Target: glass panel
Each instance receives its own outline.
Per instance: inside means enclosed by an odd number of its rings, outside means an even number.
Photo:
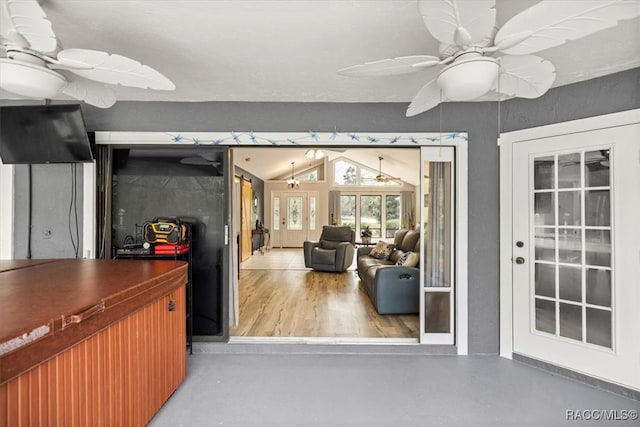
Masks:
[[[451,163],[442,162],[425,162],[424,170],[429,170],[428,174],[430,178],[426,196],[427,200],[424,248],[425,282],[432,286],[450,287],[452,282],[452,259],[451,255],[452,241],[452,222],[451,218],[452,202]]]
[[[339,160],[334,163],[334,180],[337,185],[356,185],[356,175],[357,171],[356,166],[352,164],[345,161]]]
[[[586,230],[586,263],[590,265],[597,265],[611,267],[611,243],[610,236],[611,232],[607,230]]]
[[[288,230],[302,230],[302,197],[288,197]]]
[[[369,171],[371,170],[361,169],[361,177],[360,181],[361,185],[377,185],[379,181],[376,181],[376,177],[378,174],[377,172]]]
[[[589,343],[609,348],[612,348],[612,333],[611,312],[609,311],[592,308],[586,308],[586,341]]]
[[[582,305],[577,305],[560,303],[559,324],[560,331],[559,332],[560,336],[582,341]]]
[[[274,197],[273,200],[273,229],[275,230],[279,230],[280,228],[280,201],[279,197]]]
[[[400,229],[400,220],[401,216],[400,205],[400,195],[386,195],[385,198],[385,238],[394,238],[396,231]]]
[[[381,238],[381,208],[382,196],[378,195],[370,196],[372,195],[362,195],[360,198],[360,227],[362,228],[368,225],[372,233],[372,238]]]
[[[543,193],[536,193],[534,197],[535,201],[534,214],[535,214],[534,221],[535,225],[555,225],[555,215],[554,192],[547,192]]]
[[[555,229],[551,228],[535,228],[535,260],[555,261],[555,247],[556,243],[555,236]]]
[[[309,229],[311,230],[315,230],[316,228],[316,197],[312,196],[311,196],[309,200],[309,219],[310,223],[309,224]]]
[[[609,270],[596,269],[588,268],[586,272],[586,300],[587,304],[599,305],[606,307],[611,307],[611,271]]]
[[[543,296],[555,298],[555,273],[556,265],[535,263],[535,294],[538,296]]]
[[[555,302],[536,298],[535,301],[535,329],[539,331],[555,334],[556,328],[555,315],[556,317],[555,308]]]
[[[580,153],[571,153],[573,154],[558,155],[558,188],[581,188],[581,180]]]
[[[425,295],[425,333],[449,333],[451,328],[450,325],[450,296],[449,292],[427,292]]]
[[[610,221],[611,212],[610,205],[610,190],[587,190],[585,193],[585,225],[590,226],[610,226],[611,222]]]
[[[356,204],[356,195],[340,195],[340,220],[339,224],[344,226],[348,226],[355,230]]]
[[[547,156],[549,157],[536,158],[534,162],[534,189],[554,189],[554,156]]]
[[[561,299],[578,302],[582,301],[582,267],[575,267],[559,266],[559,298]]]
[[[559,262],[582,264],[582,244],[581,229],[569,229],[559,228]]]
[[[610,150],[606,149],[607,150],[601,150],[586,152],[585,155],[585,187],[593,187],[610,186],[610,167],[609,160]]]
[[[296,178],[300,181],[318,181],[318,171],[319,170],[315,169],[314,170],[308,171],[304,173],[297,176]]]
[[[558,225],[569,226],[581,226],[581,191],[567,191],[558,193],[558,217],[560,224]]]

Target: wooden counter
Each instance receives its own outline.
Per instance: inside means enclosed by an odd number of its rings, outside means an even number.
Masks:
[[[182,381],[186,373],[185,287],[187,280],[187,263],[179,261],[134,260],[41,260],[37,261],[3,261],[0,265],[0,377],[0,425],[63,425],[67,426],[114,425],[145,425]]]

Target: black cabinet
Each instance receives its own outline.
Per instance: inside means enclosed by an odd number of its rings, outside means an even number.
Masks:
[[[190,224],[185,224],[186,230],[186,243],[187,250],[181,249],[185,246],[176,245],[174,251],[167,250],[165,251],[174,253],[154,253],[154,245],[150,245],[148,251],[138,250],[143,248],[119,248],[115,250],[114,259],[154,259],[177,260],[182,260],[188,262],[187,275],[186,298],[186,329],[187,341],[186,345],[191,355],[192,353],[193,330],[193,249],[192,228]],[[168,245],[164,245],[163,248],[168,248]]]

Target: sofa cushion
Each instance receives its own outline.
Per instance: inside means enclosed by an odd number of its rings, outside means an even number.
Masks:
[[[404,251],[403,251],[399,249],[394,249],[396,250],[393,250],[388,260],[394,264],[396,264],[398,260],[399,259],[404,255]]]
[[[337,241],[325,240],[324,239],[319,241],[320,245],[323,249],[335,250],[341,242]]]
[[[335,250],[319,248],[317,247],[312,250],[313,252],[313,260],[314,264],[327,265],[333,265],[335,262],[336,254]]]
[[[399,247],[405,252],[413,251],[418,243],[419,245],[420,235],[420,230],[408,230],[403,239]]]
[[[418,265],[419,261],[419,253],[418,253],[410,251],[405,253],[404,253],[402,257],[401,257],[396,261],[395,265],[409,267],[414,267]]]
[[[408,230],[406,229],[401,229],[397,231],[394,236],[394,245],[398,248],[401,244]]]
[[[369,254],[372,257],[377,259],[386,260],[388,259],[393,249],[393,245],[387,243],[383,241],[379,241]]]

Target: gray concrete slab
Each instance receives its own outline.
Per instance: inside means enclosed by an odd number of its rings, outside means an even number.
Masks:
[[[176,426],[507,426],[640,425],[637,418],[640,402],[586,385],[522,363],[493,356],[448,356],[409,354],[219,354],[198,353],[188,357],[188,378],[150,423],[152,427]]]

